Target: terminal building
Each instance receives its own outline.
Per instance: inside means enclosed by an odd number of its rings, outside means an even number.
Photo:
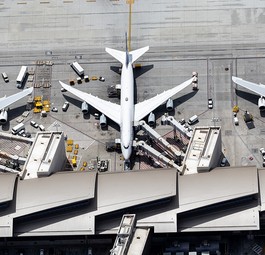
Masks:
[[[62,170],[66,162],[66,158],[64,137],[63,132],[52,132],[47,131],[43,132],[39,132],[37,133],[28,155],[27,160],[21,173],[21,179],[29,179],[48,176],[54,173]]]
[[[21,239],[26,238],[41,238],[77,236],[101,236],[116,235],[118,239],[114,243],[112,253],[122,252],[124,248],[132,252],[136,249],[144,251],[146,248],[144,244],[150,240],[150,232],[156,234],[167,234],[205,233],[235,231],[256,231],[264,228],[265,210],[265,170],[252,166],[230,167],[217,167],[222,155],[220,127],[196,127],[190,140],[184,160],[183,171],[173,168],[111,172],[83,171],[59,171],[64,168],[66,158],[64,136],[62,132],[39,132],[30,149],[23,170],[21,174],[5,173],[0,177],[0,237]],[[135,232],[130,230],[135,227]]]
[[[184,166],[181,174],[195,174],[201,172],[209,171],[214,168],[218,166],[222,153],[221,129],[221,127],[195,127],[192,138],[190,140],[184,160]]]
[[[219,231],[244,231],[259,230],[264,223],[265,197],[265,170],[248,166],[246,167],[230,167],[216,168],[208,172],[183,176],[174,169],[157,169],[141,171],[131,171],[98,173],[94,171],[72,172],[59,172],[44,178],[37,178],[21,180],[16,174],[4,174],[0,180],[0,237],[44,236],[91,235],[117,234],[123,213],[136,213],[137,217],[136,227],[151,227],[155,233],[173,233]]]

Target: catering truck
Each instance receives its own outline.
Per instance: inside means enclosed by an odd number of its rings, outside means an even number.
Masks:
[[[78,62],[73,62],[71,65],[71,66],[76,72],[79,76],[83,76],[84,74],[84,70],[80,65]]]
[[[28,70],[27,66],[22,66],[16,80],[17,84],[17,88],[21,88],[27,73],[27,68]]]

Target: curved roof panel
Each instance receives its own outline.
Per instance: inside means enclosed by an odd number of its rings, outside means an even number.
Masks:
[[[98,204],[98,212],[103,213],[116,210],[123,208],[128,207],[161,199],[171,197],[176,195],[177,177],[177,171],[174,169],[157,169],[159,170],[134,171],[98,174],[98,190],[97,194]]]
[[[41,178],[19,181],[17,187],[17,194],[16,213],[15,217],[17,217],[33,213],[39,211],[45,210],[57,207],[90,199],[94,198],[95,185],[96,177],[97,172],[62,172],[51,175],[50,177]]]
[[[17,176],[16,174],[12,174],[4,173],[6,174],[1,174],[0,183],[0,203],[8,202],[9,201],[13,200],[14,187]]]

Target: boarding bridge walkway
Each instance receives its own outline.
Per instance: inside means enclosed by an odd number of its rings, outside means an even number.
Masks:
[[[136,142],[136,147],[144,151],[148,154],[152,156],[162,162],[166,164],[167,167],[171,167],[175,168],[179,171],[181,171],[181,167],[174,163],[175,162],[171,159],[169,159],[166,157],[161,153],[156,150],[147,144],[143,141],[138,141],[140,142]]]
[[[156,143],[157,143],[161,146],[166,150],[169,150],[173,157],[179,157],[181,156],[181,152],[176,149],[175,147],[170,144],[159,134],[152,128],[148,125],[147,125],[145,121],[144,122],[143,120],[139,122],[139,127],[148,134],[151,138],[155,139]]]
[[[192,137],[193,133],[193,132],[188,130],[182,125],[171,116],[166,117],[165,119],[167,122],[168,123],[176,129],[183,135],[187,138],[190,139]]]

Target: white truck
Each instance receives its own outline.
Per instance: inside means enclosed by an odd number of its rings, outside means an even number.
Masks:
[[[17,133],[19,132],[24,129],[25,129],[25,127],[23,123],[21,123],[17,124],[17,125],[13,127],[11,131],[13,135],[19,134]]]
[[[195,72],[192,72],[193,81],[192,82],[192,89],[196,91],[197,89],[198,91],[198,73],[194,71]]]
[[[189,118],[188,123],[190,125],[191,125],[198,121],[198,116],[197,115],[193,115],[193,116]]]
[[[84,74],[84,70],[80,65],[79,63],[75,61],[75,62],[72,63],[71,66],[76,72],[79,76],[83,76]]]
[[[16,80],[17,84],[17,88],[21,88],[27,73],[28,67],[26,66],[22,66]]]

